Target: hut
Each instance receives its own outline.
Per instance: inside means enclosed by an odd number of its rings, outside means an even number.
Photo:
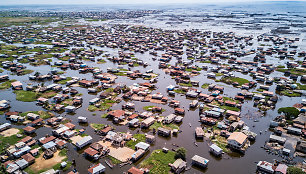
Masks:
[[[204,168],[206,168],[208,164],[209,160],[205,158],[201,157],[197,155],[196,155],[192,157],[192,165],[194,165]]]

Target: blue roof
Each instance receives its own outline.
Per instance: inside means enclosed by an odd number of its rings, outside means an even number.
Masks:
[[[135,147],[135,148],[140,149],[146,150],[151,146],[149,144],[142,142],[140,142],[136,144]]]
[[[49,142],[43,145],[44,150],[45,149],[49,149],[56,146],[56,144],[52,141]]]
[[[14,153],[13,154],[13,155],[18,157],[25,153],[26,152],[28,152],[32,149],[28,146],[23,147],[22,149],[19,149],[21,150]]]

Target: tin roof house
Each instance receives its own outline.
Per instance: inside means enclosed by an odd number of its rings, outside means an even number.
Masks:
[[[92,137],[90,136],[86,136],[84,137],[75,144],[78,149],[81,149],[87,145],[92,143]]]

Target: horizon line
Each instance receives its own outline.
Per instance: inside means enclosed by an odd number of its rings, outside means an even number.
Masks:
[[[156,2],[158,3],[150,2],[142,3],[144,2],[138,3],[137,2],[131,3],[100,3],[102,2],[94,3],[70,3],[32,3],[27,3],[19,4],[21,3],[15,4],[17,3],[11,3],[0,5],[1,6],[16,6],[35,5],[150,5],[154,4],[156,5],[175,4],[179,5],[192,4],[216,4],[223,3],[227,4],[240,3],[249,3],[268,2],[283,2],[281,3],[288,2],[306,2],[306,0],[266,0],[268,1],[262,0],[235,0],[231,1],[225,0],[219,0],[221,1],[211,2],[213,1],[203,2]]]

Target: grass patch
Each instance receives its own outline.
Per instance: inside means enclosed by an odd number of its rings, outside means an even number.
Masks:
[[[126,146],[132,149],[135,149],[135,145],[140,142],[145,142],[145,138],[146,139],[144,134],[137,134],[133,135],[133,139],[134,137],[136,140],[137,141],[131,140],[129,140],[126,144]]]
[[[280,66],[277,66],[277,68],[284,68],[286,67],[282,65],[278,65]]]
[[[241,110],[239,108],[228,106],[220,106],[221,109],[230,110],[239,112]]]
[[[186,92],[181,89],[175,89],[174,92],[181,94],[185,94]]]
[[[150,173],[152,174],[169,173],[171,167],[167,164],[172,163],[175,161],[175,152],[171,151],[168,151],[168,153],[163,153],[161,149],[157,149],[159,150],[155,150],[151,153],[150,157],[143,161],[140,165],[142,167],[144,167],[150,169]]]
[[[102,113],[101,118],[107,118],[108,114],[106,113],[104,114],[103,115]]]
[[[225,74],[221,73],[215,73],[217,77],[218,76],[223,76]]]
[[[300,168],[294,167],[295,166],[290,166],[289,168],[288,166],[287,173],[290,174],[305,174],[305,172],[302,172],[304,171]]]
[[[127,76],[127,73],[125,72],[119,72],[117,73],[113,73],[114,75],[121,76]]]
[[[115,103],[115,101],[113,100],[104,99],[98,103],[101,105],[98,107],[94,105],[89,105],[88,107],[88,111],[92,112],[100,110],[98,111],[104,111],[110,108],[111,106],[112,108],[112,103]]]
[[[47,92],[40,94],[40,97],[47,98],[51,98],[57,95],[57,93],[53,91],[49,92]]]
[[[207,89],[210,84],[206,83],[204,83],[201,87],[201,88],[206,89]]]
[[[240,86],[246,83],[249,83],[249,80],[237,77],[224,77],[226,78],[221,78],[221,81],[228,84],[233,84],[231,83],[237,82]]]
[[[66,156],[67,152],[67,149],[65,148],[63,149],[59,152],[59,156],[63,156],[61,157]]]
[[[281,94],[286,96],[293,97],[300,97],[301,95],[302,94],[298,93],[288,90],[283,90],[285,91],[281,91]]]
[[[87,111],[93,112],[98,110],[98,108],[97,107],[93,105],[89,105],[87,109],[89,110]]]
[[[112,163],[116,165],[116,164],[120,164],[121,162],[121,161],[109,155],[106,157],[111,160]]]
[[[227,142],[226,138],[222,137],[223,136],[216,135],[214,138],[216,139],[212,139],[213,144],[214,143],[223,150],[223,152],[227,153],[231,151],[225,146],[227,146]]]
[[[21,71],[23,72],[18,75],[25,75],[30,74],[35,71],[32,70],[26,69]]]
[[[54,114],[50,112],[42,111],[43,110],[39,111],[30,111],[21,113],[20,116],[25,117],[26,117],[28,113],[32,113],[36,114],[40,116],[40,118],[45,119],[52,118],[50,117],[54,116]]]
[[[92,123],[90,125],[93,129],[98,130],[100,130],[104,128],[106,126],[104,124]]]
[[[164,128],[173,130],[174,129],[179,129],[179,127],[177,125],[173,124],[164,124],[160,122],[158,123],[159,122],[155,122],[154,124],[150,126],[150,129],[156,129],[156,131],[159,127],[163,127]]]
[[[199,67],[195,68],[197,69],[187,68],[186,71],[189,72],[190,72],[194,70],[199,71],[201,71],[203,69]]]
[[[262,92],[265,90],[263,89],[258,88],[259,89],[255,89],[257,90],[255,91]]]
[[[295,69],[297,68],[291,69],[279,68],[276,70],[280,72],[284,72],[288,71],[292,74],[302,76],[302,75],[306,75],[306,70],[304,69]]]
[[[189,81],[189,83],[185,84],[187,83],[179,83],[180,86],[191,87],[192,87],[192,85]]]
[[[0,84],[0,89],[7,89],[11,87],[11,83],[17,81],[14,79],[12,80],[11,80],[4,82]]]
[[[102,64],[106,63],[106,60],[102,59],[101,58],[98,62],[97,60],[97,64]]]
[[[156,106],[144,106],[143,109],[147,111],[152,111],[152,108]],[[167,111],[165,109],[161,109],[163,110],[161,112]]]
[[[7,148],[11,145],[15,144],[20,140],[26,136],[21,136],[23,137],[19,138],[15,135],[11,135],[13,136],[6,137],[0,136],[0,153],[2,153],[7,150]]]
[[[200,63],[211,63],[211,61],[207,60],[205,61],[200,61]]]
[[[303,85],[299,83],[297,83],[298,89],[302,90],[306,90],[306,85]]]
[[[16,95],[16,100],[26,102],[32,102],[36,100],[37,98],[37,94],[34,92],[30,91],[18,90],[19,91],[14,91],[14,92]]]
[[[63,85],[67,83],[69,81],[73,79],[70,77],[68,77],[64,80],[62,80],[55,83],[62,84],[63,84]]]

